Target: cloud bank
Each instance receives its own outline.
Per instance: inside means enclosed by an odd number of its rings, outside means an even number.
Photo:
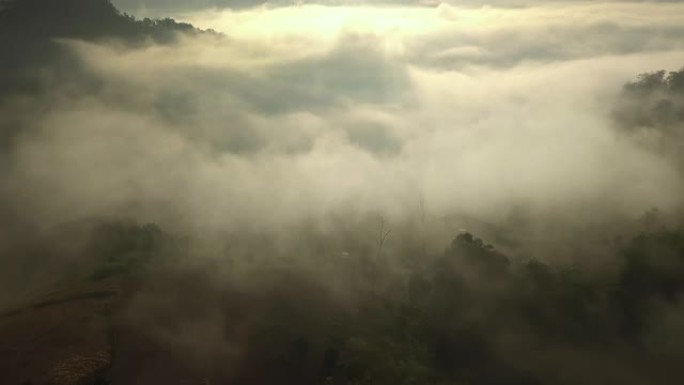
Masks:
[[[677,68],[684,60],[680,37],[682,5],[584,4],[513,10],[469,10],[444,6],[435,9],[329,8],[317,6],[225,13],[203,21],[200,13],[192,21],[225,32],[225,37],[188,37],[173,45],[151,45],[134,49],[65,40],[87,75],[98,82],[95,92],[68,89],[72,84],[58,84],[48,95],[55,101],[45,106],[42,99],[12,100],[3,109],[28,112],[21,118],[26,129],[15,139],[5,188],[28,217],[62,221],[78,217],[128,212],[159,222],[172,216],[192,226],[215,228],[238,223],[274,227],[336,212],[377,212],[399,218],[414,214],[421,201],[427,215],[437,217],[459,212],[492,219],[515,204],[527,204],[540,211],[592,210],[600,206],[614,213],[636,215],[651,207],[679,208],[682,180],[666,159],[614,134],[608,113],[614,96],[634,74],[657,68]]]

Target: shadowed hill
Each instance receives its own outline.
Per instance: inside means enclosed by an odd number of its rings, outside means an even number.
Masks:
[[[118,38],[131,41],[148,38],[158,41],[167,41],[172,39],[174,33],[196,31],[190,24],[178,23],[171,19],[157,20],[137,20],[131,16],[121,13],[107,0],[10,0],[3,2],[0,12],[0,29],[3,33],[3,40],[13,40],[59,38],[78,38],[83,39]]]
[[[181,34],[205,33],[188,24],[178,22],[169,18],[157,20],[148,19],[138,20],[131,16],[120,12],[107,0],[0,0],[0,104],[21,96],[50,99],[50,92],[66,85],[72,90],[91,90],[99,83],[69,50],[58,39],[73,39],[94,42],[116,41],[121,44],[133,46],[149,43],[164,44],[174,43]],[[0,150],[7,148],[8,144],[20,129],[18,123],[10,121],[0,122]]]
[[[157,43],[171,43],[177,38],[179,33],[200,33],[192,25],[177,22],[172,19],[154,20],[149,19],[137,20],[132,16],[121,13],[107,0],[7,0],[0,3],[0,91],[0,98],[4,98],[15,92],[30,93],[39,91],[43,82],[46,69],[57,72],[62,76],[75,71],[73,60],[55,40],[61,38],[97,41],[119,40],[128,44],[140,44],[146,41],[153,41]]]

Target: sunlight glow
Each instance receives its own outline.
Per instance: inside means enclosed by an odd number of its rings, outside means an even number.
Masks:
[[[357,6],[353,7],[333,7],[317,5],[304,5],[293,7],[269,9],[265,8],[237,12],[215,10],[183,15],[184,19],[202,28],[210,28],[233,36],[248,37],[267,37],[279,34],[286,34],[310,36],[314,34],[317,38],[335,36],[342,32],[348,33],[397,34],[417,34],[432,30],[447,21],[439,16],[441,8],[387,7]]]

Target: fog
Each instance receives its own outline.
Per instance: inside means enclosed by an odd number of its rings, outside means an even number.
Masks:
[[[458,9],[390,10],[383,29],[366,14],[379,15],[384,9],[343,8],[349,16],[317,36],[314,25],[289,24],[300,12],[309,21],[336,17],[340,11],[316,6],[257,12],[250,28],[239,23],[248,16],[232,12],[221,15],[215,29],[227,24],[226,35],[181,39],[177,44],[130,49],[73,41],[62,41],[75,53],[85,72],[99,83],[96,92],[70,91],[69,84],[51,87],[47,107],[43,98],[9,102],[6,108],[21,111],[14,104],[40,103],[41,109],[27,109],[26,130],[14,141],[8,187],[26,217],[55,222],[124,212],[154,222],[170,221],[200,228],[229,227],[244,224],[274,228],[340,211],[375,212],[398,218],[414,215],[421,204],[429,217],[461,213],[492,219],[517,203],[543,211],[585,210],[595,215],[597,206],[611,214],[639,215],[651,207],[673,210],[681,204],[681,178],[667,160],[616,134],[611,125],[609,108],[621,86],[637,74],[657,68],[676,69],[684,57],[671,4],[664,9],[638,6],[664,21],[646,30],[638,22],[595,11],[595,6],[571,8],[576,17],[553,18],[554,34],[549,38],[547,11],[485,11],[465,11],[472,24],[463,26]],[[486,22],[496,12],[503,13],[498,23]],[[581,36],[591,33],[591,41],[582,44]],[[412,26],[409,11],[418,14]],[[525,54],[533,46],[537,56]]]
[[[640,126],[628,132],[614,115],[625,85],[646,71],[678,71],[684,63],[684,5],[677,2],[521,2],[515,7],[440,4],[432,8],[400,5],[308,5],[223,9],[224,2],[164,4],[119,1],[115,5],[145,15],[161,11],[213,33],[178,33],[169,43],[147,39],[132,45],[116,37],[98,40],[59,36],[54,40],[67,57],[68,76],[62,76],[65,67],[43,67],[30,74],[40,85],[32,91],[0,91],[0,161],[0,248],[5,266],[22,265],[16,255],[51,254],[48,266],[25,280],[15,277],[4,284],[0,304],[16,302],[32,290],[78,269],[73,256],[88,249],[93,234],[79,226],[109,221],[156,226],[142,228],[142,233],[161,231],[169,242],[163,250],[175,261],[152,272],[140,291],[129,295],[118,322],[134,336],[123,336],[120,370],[134,365],[137,344],[148,338],[211,379],[242,378],[245,383],[268,383],[245,374],[253,367],[243,335],[277,312],[269,306],[278,301],[297,304],[291,334],[318,335],[329,318],[345,320],[356,317],[355,306],[382,292],[392,301],[412,274],[404,263],[409,254],[420,267],[445,252],[458,254],[461,243],[480,246],[489,259],[495,247],[517,262],[537,259],[552,264],[591,267],[590,271],[612,274],[623,266],[616,249],[625,245],[621,239],[642,231],[649,213],[659,215],[654,227],[680,226],[684,197],[682,165],[673,136],[657,137],[673,144],[667,152],[655,144],[658,133]],[[512,325],[492,326],[488,313],[494,297],[518,290],[514,278],[498,280],[449,265],[476,294],[470,317],[485,330],[500,330],[489,340],[510,367],[564,383],[590,381],[589,373],[553,374],[567,362],[585,368],[601,366],[606,379],[622,378],[634,359],[627,348],[596,349],[589,358],[561,343],[536,340],[527,328],[513,336]],[[674,320],[649,334],[650,343],[676,329],[679,304],[652,318]],[[375,260],[374,270],[360,273],[338,261],[355,258]],[[255,260],[269,266],[297,266],[281,275],[272,272],[246,273]],[[650,363],[626,383],[648,383],[662,367]],[[522,355],[525,338],[534,339],[538,349]],[[229,315],[221,307],[230,297],[238,303]],[[473,233],[485,239],[459,238],[448,249],[454,236]],[[166,317],[181,326],[182,332],[160,320]],[[324,343],[312,342],[312,351],[325,351]],[[155,381],[141,374],[135,382]],[[543,370],[532,367],[544,360]]]

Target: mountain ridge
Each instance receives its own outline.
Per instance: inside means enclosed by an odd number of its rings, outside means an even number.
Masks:
[[[43,76],[46,72],[59,78],[76,78],[80,77],[76,70],[79,64],[70,51],[56,41],[60,39],[73,39],[95,42],[118,41],[133,47],[151,43],[160,44],[171,44],[184,34],[214,33],[211,31],[203,31],[187,23],[178,22],[171,18],[155,19],[138,19],[120,11],[108,0],[0,0],[0,89],[5,91],[0,98],[18,94],[36,94],[46,88]]]
[[[39,39],[60,37],[65,38],[80,38],[88,40],[95,40],[103,38],[120,38],[131,42],[142,39],[149,38],[157,42],[167,42],[174,39],[171,35],[175,32],[202,32],[190,24],[178,22],[170,18],[158,19],[151,19],[147,18],[139,20],[132,16],[121,12],[108,0],[61,0],[57,1],[43,0],[7,0],[0,2],[0,32],[9,32],[3,40],[10,38],[28,38]]]

